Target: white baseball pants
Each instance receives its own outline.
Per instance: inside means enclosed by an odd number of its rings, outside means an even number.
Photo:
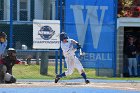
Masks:
[[[65,71],[66,76],[69,75],[71,75],[76,67],[77,71],[78,69],[79,74],[81,74],[83,69],[83,67],[79,60],[76,56],[72,55],[68,55],[70,56],[65,57],[65,59],[67,66],[67,71]]]

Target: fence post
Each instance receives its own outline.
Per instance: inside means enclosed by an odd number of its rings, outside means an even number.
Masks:
[[[62,13],[62,0],[60,0],[60,32],[62,32],[62,19],[63,21],[62,16],[63,18]],[[60,49],[60,75],[62,72],[62,49]],[[61,47],[61,46],[60,45],[60,47]]]
[[[55,73],[58,74],[58,51],[55,51]]]
[[[10,0],[10,48],[14,47],[13,46],[13,0]]]
[[[46,52],[42,52],[41,55],[41,59],[40,70],[40,74],[43,75],[47,75],[48,73],[48,53]]]
[[[39,65],[39,63],[40,59],[39,61],[40,52],[37,52],[36,55],[36,65]]]
[[[55,0],[55,8],[56,6],[55,11],[56,9],[55,13],[56,11],[55,15],[55,19],[58,20],[58,8],[59,10],[58,4],[58,0]]]

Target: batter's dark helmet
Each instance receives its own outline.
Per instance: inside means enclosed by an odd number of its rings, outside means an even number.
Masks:
[[[7,34],[6,36],[5,32],[0,32],[0,37],[7,38]]]
[[[60,40],[63,41],[64,39],[68,39],[68,37],[66,33],[64,32],[63,31],[60,35]]]

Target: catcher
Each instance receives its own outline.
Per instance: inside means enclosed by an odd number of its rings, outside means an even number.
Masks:
[[[56,75],[55,82],[56,84],[59,80],[59,79],[65,76],[71,75],[73,73],[74,69],[75,67],[84,79],[86,84],[90,83],[88,79],[87,81],[87,79],[84,69],[82,65],[78,59],[75,55],[75,52],[76,50],[81,48],[81,47],[78,42],[72,39],[69,39],[66,33],[62,32],[60,35],[61,45],[62,51],[63,49],[63,54],[65,58],[67,66],[67,71],[66,71],[63,73],[59,75]],[[77,45],[77,49],[76,49],[72,46]]]
[[[9,48],[7,51],[7,56],[6,56],[0,60],[0,82],[3,83],[15,83],[16,82],[16,78],[12,75],[12,69],[15,64],[17,64],[22,63],[20,61],[16,59],[16,52],[14,48]]]

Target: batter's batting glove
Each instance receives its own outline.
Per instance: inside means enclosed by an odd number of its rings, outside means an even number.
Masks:
[[[81,45],[79,43],[75,43],[77,44],[77,50],[81,48]]]

